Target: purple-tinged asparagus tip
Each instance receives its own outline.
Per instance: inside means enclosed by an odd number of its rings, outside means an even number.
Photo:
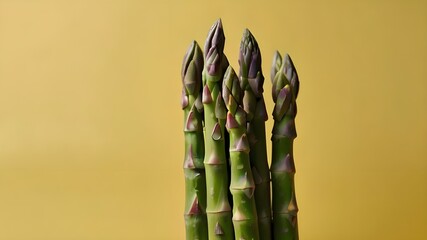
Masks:
[[[183,80],[184,79],[187,68],[191,60],[194,53],[195,47],[196,42],[193,40],[187,50],[182,63],[182,70],[181,75]]]
[[[205,44],[205,56],[207,56],[212,46],[218,46],[220,51],[222,52],[224,45],[225,38],[224,35],[222,23],[221,19],[220,18],[212,25],[207,37]]]
[[[289,54],[286,54],[283,61],[284,65],[284,69],[286,77],[290,83],[292,88],[293,94],[296,99],[299,91],[299,80],[297,72],[292,60]]]
[[[261,56],[257,41],[253,35],[249,30],[250,29],[245,29],[242,38],[240,48],[239,61],[241,68],[241,73],[244,77],[253,78],[257,76],[258,72],[262,73],[261,66]]]
[[[264,77],[262,73],[261,60],[261,54],[256,39],[248,29],[244,29],[243,35],[240,46],[239,58],[241,85],[244,86],[246,85],[246,79],[256,98],[262,97],[264,80]]]
[[[273,59],[271,70],[271,81],[274,82],[274,79],[277,73],[280,69],[282,64],[282,58],[279,52],[277,51],[276,50]]]
[[[208,74],[213,75],[217,75],[221,73],[221,63],[223,56],[223,51],[225,42],[225,38],[222,25],[221,19],[218,19],[211,28],[208,34],[205,44],[205,53],[204,51],[205,57],[206,67]]]
[[[196,41],[192,41],[184,57],[182,65],[182,82],[185,87],[188,94],[193,95],[198,95],[194,90],[199,90],[202,80],[201,76],[203,68],[203,57],[202,52],[199,46]]]

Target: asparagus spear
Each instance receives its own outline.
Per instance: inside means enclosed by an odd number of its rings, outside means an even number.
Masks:
[[[197,239],[202,240],[207,240],[208,236],[206,212],[206,188],[205,173],[203,161],[204,155],[204,146],[202,121],[203,117],[203,107],[201,100],[203,57],[202,52],[197,42],[193,41],[188,49],[183,61],[182,70],[183,91],[182,100],[182,107],[184,111],[185,156],[184,161],[185,187],[185,213],[184,213],[186,229],[186,239],[189,240]]]
[[[275,74],[273,82],[273,98],[275,105],[273,112],[274,124],[272,132],[272,163],[271,168],[273,196],[272,198],[273,212],[273,229],[274,239],[295,240],[299,239],[298,235],[297,214],[298,210],[295,193],[294,179],[295,169],[293,154],[293,142],[297,135],[295,127],[296,105],[296,99],[299,88],[299,80],[293,64],[288,54],[282,61],[280,54],[277,52],[273,61],[272,74]]]
[[[258,225],[261,239],[271,240],[271,220],[270,175],[267,157],[266,145],[265,122],[268,118],[263,96],[263,88],[264,78],[261,67],[261,54],[256,40],[249,30],[245,28],[241,42],[239,58],[240,71],[239,75],[240,79],[240,87],[244,90],[243,105],[245,111],[247,115],[247,131],[250,147],[250,159],[256,187],[255,190],[255,196],[258,219]]]
[[[202,101],[204,106],[205,126],[205,157],[204,162],[206,174],[207,200],[207,207],[206,209],[208,221],[208,231],[210,240],[219,239],[225,239],[229,240],[234,239],[232,222],[231,209],[228,199],[228,183],[227,162],[225,150],[224,130],[225,130],[226,109],[220,92],[222,83],[223,71],[223,66],[226,59],[223,54],[225,39],[221,21],[220,18],[212,27],[208,35],[205,45],[205,66],[203,72],[203,88]]]
[[[233,222],[235,233],[235,239],[248,239],[259,240],[259,235],[256,207],[254,194],[255,186],[250,164],[249,155],[250,150],[248,138],[246,132],[246,114],[242,107],[242,91],[239,85],[239,80],[231,66],[227,70],[224,76],[223,89],[222,88],[223,97],[228,109],[226,126],[230,136],[230,147],[231,179],[230,190],[233,197]]]

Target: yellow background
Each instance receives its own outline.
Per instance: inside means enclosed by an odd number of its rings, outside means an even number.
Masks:
[[[304,240],[402,239],[427,240],[427,1],[420,1],[210,1],[48,1],[0,0],[0,240],[85,240],[184,239],[183,202],[184,198],[182,112],[180,108],[181,81],[180,72],[182,57],[193,38],[203,46],[208,29],[218,17],[222,18],[227,40],[225,50],[233,67],[238,69],[237,58],[242,31],[246,26],[253,32],[262,50],[265,77],[265,95],[269,112],[272,108],[269,69],[274,50],[290,53],[297,67],[301,83],[295,147],[297,197],[300,209],[299,217],[300,237]],[[272,125],[271,118],[267,125],[269,133]]]

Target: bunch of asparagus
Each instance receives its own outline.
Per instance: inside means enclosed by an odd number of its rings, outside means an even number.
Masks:
[[[187,240],[222,239],[251,240],[298,239],[297,216],[298,207],[296,203],[294,181],[295,168],[293,158],[293,142],[296,137],[295,123],[296,109],[296,99],[299,88],[299,80],[291,58],[286,54],[284,58],[276,51],[271,72],[272,94],[275,105],[273,111],[274,126],[272,133],[272,157],[270,170],[268,163],[266,145],[265,122],[268,118],[263,96],[263,88],[264,78],[261,67],[261,53],[257,42],[249,30],[245,29],[242,38],[239,57],[239,75],[231,67],[224,53],[225,36],[220,18],[210,29],[203,53],[196,41],[192,42],[185,55],[182,67],[182,107],[184,114],[185,153],[184,162],[185,186],[185,220]],[[273,187],[270,192],[270,181]]]

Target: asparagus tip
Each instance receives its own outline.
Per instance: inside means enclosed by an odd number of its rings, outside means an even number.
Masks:
[[[280,69],[282,64],[282,57],[279,51],[276,50],[274,54],[272,66],[271,71],[271,81],[274,82],[274,80],[275,76]]]
[[[247,37],[252,35],[249,29],[247,28],[245,28],[243,32],[243,36],[246,37]]]
[[[184,57],[182,65],[182,79],[183,83],[189,94],[194,94],[194,90],[199,87],[199,83],[200,85],[202,80],[201,78],[201,74],[203,66],[203,59],[201,50],[197,42],[193,40],[190,45]]]
[[[297,72],[293,62],[289,54],[287,52],[286,55],[284,57],[283,64],[284,62],[283,67],[287,78],[291,85],[293,89],[293,93],[295,97],[296,98],[297,98],[299,90],[299,80]]]
[[[184,56],[182,67],[181,70],[182,68],[181,76],[182,74],[182,79],[184,79],[185,74],[187,70],[188,66],[192,59],[192,57],[194,53],[195,40],[193,40],[189,46],[187,50],[185,55]]]
[[[215,23],[217,25],[218,25],[219,28],[222,28],[222,22],[221,18],[218,18]]]
[[[223,61],[223,53],[225,42],[225,38],[223,29],[221,19],[218,19],[212,26],[208,34],[205,44],[204,53],[206,65],[207,72],[211,75],[218,75],[221,70],[221,64]]]

